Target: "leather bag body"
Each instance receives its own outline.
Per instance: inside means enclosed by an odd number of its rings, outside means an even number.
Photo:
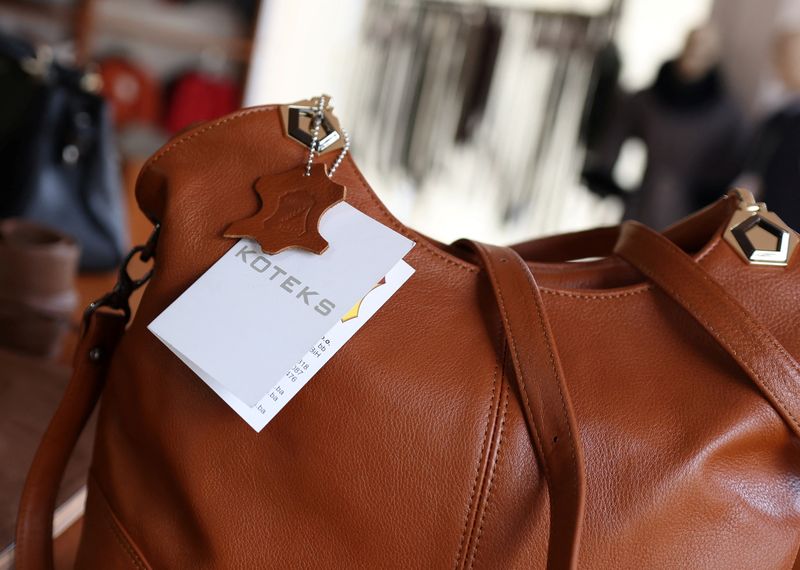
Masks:
[[[791,568],[800,546],[800,456],[794,410],[800,407],[800,373],[793,372],[800,349],[800,262],[796,255],[786,268],[748,266],[721,236],[737,204],[730,196],[659,236],[631,226],[545,239],[508,250],[468,243],[445,247],[403,226],[383,207],[350,158],[336,171],[335,180],[348,188],[347,202],[418,243],[405,258],[417,272],[260,434],[255,432],[145,328],[232,246],[223,236],[226,225],[258,209],[252,184],[261,174],[283,172],[303,163],[307,150],[284,137],[276,106],[246,110],[185,133],[160,150],[143,168],[136,191],[142,211],[161,225],[154,273],[132,323],[113,349],[122,325],[108,314],[97,314],[76,354],[76,377],[90,402],[102,393],[78,568],[564,568]],[[17,534],[40,532],[30,521],[37,497],[32,489]],[[87,356],[98,339],[109,348],[98,365]],[[18,568],[34,568],[33,547],[24,547]],[[282,325],[264,322],[265,343]],[[561,525],[563,509],[578,522]],[[46,439],[39,454],[59,444]]]

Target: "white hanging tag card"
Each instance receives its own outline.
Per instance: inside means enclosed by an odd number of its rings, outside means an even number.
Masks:
[[[370,292],[349,311],[339,319],[329,331],[299,359],[255,406],[248,406],[220,384],[196,367],[171,346],[170,348],[240,416],[256,431],[260,432],[278,413],[309,381],[396,292],[414,274],[414,269],[404,261],[400,260]]]
[[[298,249],[289,249],[274,255],[265,254],[255,242],[242,238],[147,327],[202,378],[210,379],[248,407],[256,406],[307,352],[411,250],[413,242],[342,201],[330,209],[320,219],[319,232],[329,243],[329,248],[320,255]]]

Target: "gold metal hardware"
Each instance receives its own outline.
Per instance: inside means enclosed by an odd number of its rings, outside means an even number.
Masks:
[[[310,148],[313,138],[312,134],[315,111],[315,102],[311,100],[302,100],[286,105],[280,105],[281,116],[285,135],[289,138],[297,142],[306,148]],[[324,116],[320,128],[321,132],[319,137],[317,150],[320,154],[344,148],[345,142],[339,122],[333,112],[332,105],[327,105],[324,112]],[[330,101],[330,96],[324,94],[325,100]]]
[[[787,266],[800,240],[797,233],[790,228],[774,213],[769,211],[763,202],[756,202],[752,193],[744,189],[736,189],[731,192],[739,199],[739,207],[732,217],[725,232],[724,237],[729,244],[748,264],[768,266]]]

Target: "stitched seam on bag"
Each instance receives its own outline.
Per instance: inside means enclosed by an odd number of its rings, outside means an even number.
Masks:
[[[652,290],[654,286],[648,285],[631,291],[607,294],[602,293],[594,294],[581,294],[558,290],[553,290],[542,288],[540,290],[543,294],[587,300],[596,300],[600,301],[617,299],[634,296]]]
[[[498,369],[502,368],[498,362],[493,370],[492,386],[482,443],[477,462],[475,478],[467,505],[466,513],[464,518],[463,529],[455,559],[454,568],[458,568],[461,555],[464,550],[465,542],[469,529],[469,520],[477,490],[484,458],[484,452],[486,448],[490,424],[492,423],[492,413],[494,402],[494,396],[497,385]],[[502,326],[498,332],[498,337],[501,336]]]
[[[744,369],[757,380],[759,385],[777,400],[781,407],[783,412],[787,414],[799,431],[800,424],[783,399],[739,353],[696,309],[695,305],[687,300],[671,287],[664,284],[664,288],[689,309],[690,313],[708,329],[722,345],[728,349],[741,363]],[[800,374],[797,365],[786,351],[771,335],[765,336],[760,325],[750,317],[749,313],[734,303],[735,310],[749,323],[753,325],[762,341],[767,340],[777,349],[790,359],[788,365]],[[685,262],[683,258],[678,258],[683,265],[691,270],[717,290],[721,290],[724,295],[728,295],[726,291],[718,284],[710,279],[697,268]],[[647,263],[638,259],[638,265],[651,277],[656,274]],[[744,335],[747,331],[740,331]]]
[[[145,569],[137,559],[135,554],[127,543],[120,534],[113,521],[107,513],[106,515],[108,522],[109,520],[108,526],[111,527],[112,532],[117,542],[120,546],[128,555],[136,568],[143,570]]]
[[[177,147],[227,123],[253,114],[275,110],[275,106],[270,105],[246,110],[224,118],[208,125],[196,131],[188,133],[164,148],[145,163],[141,170],[142,173],[151,167]],[[391,221],[390,225],[400,233],[413,240],[425,250],[449,264],[453,265],[469,272],[477,273],[479,269],[465,263],[460,263],[448,257],[417,236],[402,224],[398,223],[396,219],[375,196],[371,191],[366,193],[375,206],[387,216]],[[360,170],[353,164],[356,176],[365,187],[370,187]],[[348,156],[346,162],[351,163],[353,158]]]
[[[145,162],[141,170],[142,173],[147,170],[177,147],[209,131],[217,128],[231,121],[253,114],[275,110],[275,106],[271,105],[269,106],[259,107],[242,111],[221,119],[197,130],[185,134],[172,143],[168,145],[155,155]]]
[[[551,295],[586,300],[599,300],[618,299],[632,296],[644,293],[654,289],[653,284],[643,284],[632,290],[614,293],[599,292],[597,293],[575,293],[567,291],[555,289],[551,289],[544,287],[540,287],[541,293]],[[722,240],[718,238],[715,243],[695,259],[695,262],[703,261],[711,252],[715,250]]]
[[[129,539],[125,536],[121,530],[108,500],[95,477],[91,476],[94,485],[94,489],[99,495],[102,500],[104,515],[107,522],[107,526],[111,528],[117,542],[128,555],[136,568],[142,570],[146,570],[150,567],[143,561],[130,543]]]
[[[479,528],[474,544],[473,551],[469,568],[474,568],[477,558],[480,539],[482,537],[486,515],[489,510],[491,496],[493,491],[500,458],[502,452],[503,436],[507,414],[509,401],[509,389],[507,386],[504,391],[505,398],[502,417],[500,424],[495,457],[493,461],[490,481],[484,503],[484,508],[481,516]]]
[[[694,259],[695,262],[699,262],[705,259],[710,253],[716,249],[723,240],[719,237],[717,237],[716,240],[711,247],[710,247],[700,255]]]

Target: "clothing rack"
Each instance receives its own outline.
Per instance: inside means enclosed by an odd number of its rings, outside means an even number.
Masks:
[[[619,212],[601,204],[580,186],[579,173],[583,158],[578,138],[580,121],[590,90],[593,55],[610,39],[618,12],[617,8],[596,16],[574,13],[437,0],[418,2],[372,0],[365,14],[361,44],[348,100],[355,152],[369,174],[380,179],[385,194],[400,194],[411,216],[436,193],[442,201],[474,202],[481,212],[492,211],[494,230],[489,236],[506,239],[564,229],[570,225],[610,222]],[[585,215],[575,215],[576,208],[586,211]],[[424,219],[413,222],[426,228]]]

